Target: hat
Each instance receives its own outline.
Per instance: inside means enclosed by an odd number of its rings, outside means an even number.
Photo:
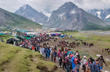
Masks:
[[[83,58],[86,58],[86,56],[83,56]]]
[[[54,47],[52,46],[51,46],[52,48]]]

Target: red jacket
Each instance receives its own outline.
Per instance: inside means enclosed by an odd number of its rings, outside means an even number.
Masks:
[[[32,46],[32,50],[35,50],[35,46]]]

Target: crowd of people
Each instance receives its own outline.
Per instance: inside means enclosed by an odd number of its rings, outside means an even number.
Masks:
[[[103,64],[104,62],[107,67],[106,61],[105,63],[103,56],[101,56],[97,59],[95,60],[91,57],[87,59],[87,58],[88,57],[84,56],[81,58],[79,51],[76,51],[75,53],[70,49],[66,47],[60,47],[62,48],[58,50],[56,45],[54,48],[54,46],[50,46],[49,43],[43,43],[43,45],[41,45],[39,44],[46,41],[44,40],[46,40],[50,41],[48,40],[52,38],[47,39],[44,37],[42,38],[33,38],[29,40],[26,40],[19,44],[15,44],[18,46],[24,47],[25,48],[29,48],[29,49],[37,51],[44,56],[46,60],[50,60],[49,59],[53,62],[56,62],[57,58],[59,61],[58,60],[59,64],[60,69],[62,66],[63,70],[65,70],[67,72],[80,72],[80,70],[83,70],[83,72],[102,72],[103,68]],[[65,43],[65,41],[62,42],[64,45]],[[62,43],[60,42],[58,42],[60,43]]]

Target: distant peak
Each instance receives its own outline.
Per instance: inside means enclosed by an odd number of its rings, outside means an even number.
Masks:
[[[25,4],[21,7],[24,9],[28,8],[26,7],[32,7],[30,5],[26,4]]]
[[[66,4],[74,4],[70,1],[68,2],[64,3]]]
[[[77,8],[77,6],[73,3],[69,1],[69,2],[64,3],[60,8]]]
[[[23,6],[30,6],[28,4],[24,4]]]
[[[69,1],[69,2],[64,3],[67,5],[75,5],[76,6],[74,3]]]

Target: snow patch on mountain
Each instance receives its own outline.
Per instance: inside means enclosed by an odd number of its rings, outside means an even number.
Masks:
[[[65,13],[62,13],[58,15],[61,19],[62,19]]]
[[[43,23],[38,23],[41,25],[43,25]]]
[[[73,9],[71,12],[71,14],[73,14],[77,12]]]
[[[35,22],[35,19],[34,18],[30,18],[31,20]]]
[[[95,12],[97,13],[99,18],[101,19],[101,15],[100,17],[101,13],[101,11],[97,11],[99,12]]]
[[[110,14],[106,16],[105,19],[106,19],[110,18]]]
[[[42,12],[49,18],[51,15],[51,13]]]

